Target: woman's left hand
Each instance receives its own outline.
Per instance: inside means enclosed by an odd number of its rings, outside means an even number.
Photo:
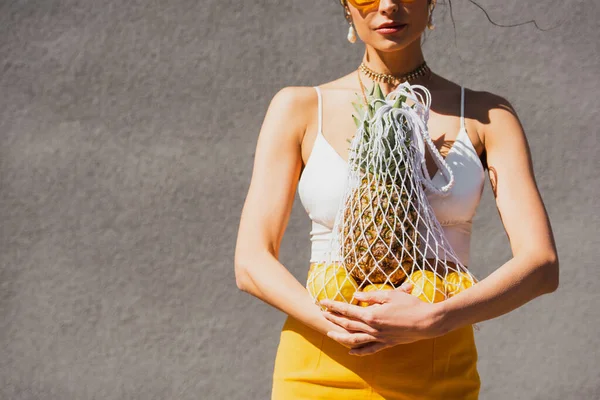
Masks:
[[[412,289],[411,283],[404,283],[401,287],[394,290],[389,290],[355,293],[355,298],[360,301],[371,303],[365,307],[327,299],[321,300],[320,304],[327,308],[323,313],[326,319],[344,328],[351,333],[343,334],[330,331],[327,336],[348,347],[354,347],[349,353],[353,355],[367,355],[395,345],[408,343],[441,335],[438,328],[441,317],[439,303],[431,304],[409,294]],[[364,342],[366,346],[355,347]]]

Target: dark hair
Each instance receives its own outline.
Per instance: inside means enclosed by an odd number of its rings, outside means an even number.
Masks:
[[[501,27],[514,27],[529,24],[533,24],[538,30],[543,31],[548,31],[553,29],[559,26],[560,24],[554,27],[544,29],[540,27],[535,19],[513,24],[499,24],[492,20],[488,12],[479,4],[473,0],[467,0],[481,10],[484,14],[490,23],[496,26]],[[454,38],[456,43],[456,26],[452,10],[452,0],[447,0],[447,4],[449,6],[450,16],[452,21],[454,33]],[[438,3],[446,5],[446,3]]]
[[[514,27],[531,23],[539,30],[544,31],[548,31],[554,29],[561,25],[559,24],[551,28],[541,28],[535,19],[513,24],[499,24],[494,22],[486,10],[479,4],[473,0],[467,0],[473,4],[481,10],[485,15],[489,22],[496,26],[501,27]],[[446,2],[437,4],[448,5],[453,26],[454,30],[455,39],[456,41],[456,26],[452,10],[452,0],[447,0]],[[335,0],[337,4],[340,4],[340,0]]]

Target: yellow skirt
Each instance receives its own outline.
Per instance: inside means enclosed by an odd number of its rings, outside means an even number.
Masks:
[[[478,356],[471,324],[443,336],[392,347],[367,356],[354,356],[348,354],[349,349],[323,334],[288,316],[282,329],[273,372],[272,400],[318,399],[373,400],[377,399],[398,400],[449,400],[453,399],[468,400],[478,399],[480,380],[476,365]]]

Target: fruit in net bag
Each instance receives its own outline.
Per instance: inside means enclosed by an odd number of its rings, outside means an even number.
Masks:
[[[467,287],[469,278],[473,284],[477,281],[457,257],[438,220],[429,200],[429,196],[446,196],[455,182],[453,172],[440,154],[428,133],[426,125],[432,98],[427,88],[404,82],[385,96],[376,82],[363,103],[352,103],[359,114],[353,116],[357,128],[355,136],[350,142],[347,182],[331,232],[329,248],[318,261],[322,265],[308,278],[307,287],[315,301],[326,297],[351,302],[358,287],[368,290],[384,290],[400,286],[405,280],[413,284],[412,294],[424,301],[434,303],[447,299],[447,289],[452,294]],[[431,153],[438,168],[435,177],[444,178],[441,187],[428,173],[425,158],[426,150]],[[338,262],[334,270],[326,272],[331,260]],[[457,276],[448,273],[459,270],[463,275]],[[447,275],[451,279],[446,286]]]
[[[414,285],[410,294],[419,298],[424,301],[431,303],[436,303],[445,300],[446,297],[445,292],[446,290],[444,280],[432,271],[423,271],[419,270],[412,273],[407,279],[407,281]]]
[[[307,282],[307,287],[313,299],[319,301],[324,299],[328,299],[338,301],[344,301],[348,303],[356,304],[357,300],[353,299],[354,293],[358,290],[358,286],[355,280],[348,273],[342,264],[335,262],[327,263],[323,262],[312,265],[309,271]]]
[[[366,113],[371,117],[383,106],[390,107],[377,83],[369,94],[371,100],[368,105],[353,103],[361,119],[355,118],[358,138],[353,139],[360,143],[351,154],[352,161],[360,169],[361,181],[348,198],[344,210],[343,245],[344,260],[351,274],[358,282],[381,283],[389,282],[396,284],[403,280],[414,261],[415,248],[420,244],[416,227],[418,215],[416,205],[411,200],[414,182],[410,180],[404,172],[410,159],[410,137],[398,135],[397,130],[392,129],[393,123],[388,120],[380,121],[376,118],[364,118]],[[407,97],[399,96],[394,102],[391,108],[401,109]],[[407,132],[408,128],[404,121],[404,127]]]
[[[474,282],[472,277],[465,273],[459,271],[455,271],[449,273],[446,277],[446,281],[445,285],[447,298],[449,298],[473,286]]]

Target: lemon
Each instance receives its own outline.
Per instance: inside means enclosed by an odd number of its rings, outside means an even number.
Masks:
[[[318,301],[325,299],[330,299],[336,301],[344,301],[348,303],[356,304],[357,300],[353,299],[354,294],[358,288],[356,281],[348,273],[344,266],[336,262],[328,264],[324,263],[313,264],[309,270],[307,282],[307,288],[313,298]]]
[[[379,284],[370,284],[366,286],[362,289],[362,292],[368,292],[382,290],[395,290],[393,289],[395,288],[390,285],[381,283]],[[360,301],[359,300],[358,305],[365,307],[369,305],[371,303]]]
[[[417,271],[408,276],[408,281],[413,284],[413,287],[410,294],[416,296],[422,300],[431,303],[436,303],[445,300],[445,288],[444,281],[432,271]]]
[[[460,272],[450,272],[446,277],[446,283],[445,287],[448,298],[453,296],[473,286],[473,280],[468,273]]]

